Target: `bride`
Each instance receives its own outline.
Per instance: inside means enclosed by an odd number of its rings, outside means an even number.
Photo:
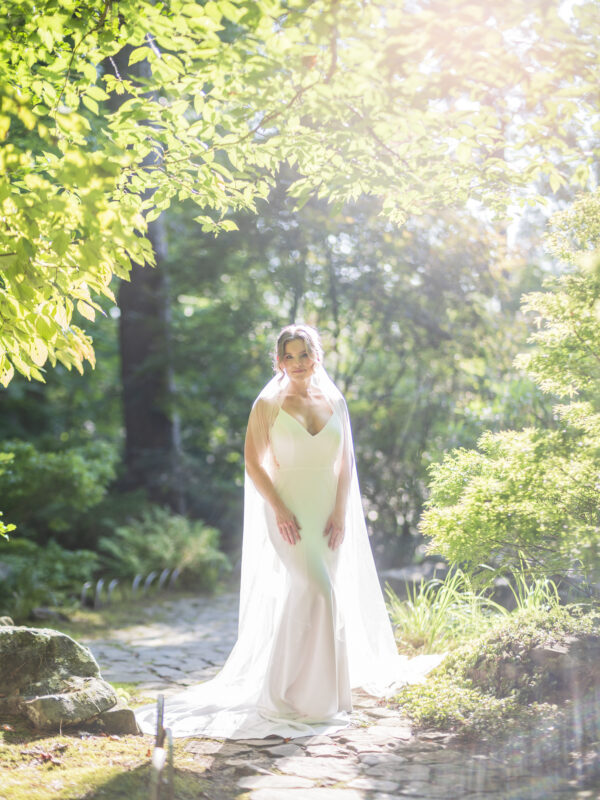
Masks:
[[[374,695],[386,695],[403,684],[418,680],[440,660],[438,656],[422,656],[409,661],[398,654],[371,553],[360,498],[349,415],[344,398],[325,371],[319,337],[315,330],[303,324],[286,326],[277,337],[274,375],[253,403],[246,434],[244,519],[238,639],[222,670],[214,679],[188,688],[165,702],[165,725],[177,737],[198,735],[236,739],[261,738],[274,734],[288,738],[315,733],[329,733],[350,724],[351,689],[360,687]],[[135,711],[139,726],[144,733],[155,732],[155,705],[148,705]]]

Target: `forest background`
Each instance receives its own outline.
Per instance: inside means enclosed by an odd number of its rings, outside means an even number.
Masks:
[[[558,380],[565,363],[555,358],[550,376],[525,363],[545,348],[585,365],[578,375],[594,374],[598,297],[595,273],[577,257],[598,247],[598,3],[514,2],[491,13],[485,3],[460,1],[404,3],[318,2],[78,3],[3,3],[2,26],[2,230],[0,242],[0,505],[6,538],[0,540],[3,610],[24,618],[34,605],[64,600],[85,580],[103,574],[127,579],[140,572],[178,566],[194,585],[209,589],[239,553],[243,496],[243,439],[251,402],[270,375],[273,337],[283,324],[304,319],[322,332],[327,368],[346,396],[352,417],[362,495],[378,566],[402,565],[425,556],[419,523],[430,491],[430,468],[451,451],[473,453],[483,433],[516,430],[565,431],[556,397],[575,396],[582,386]],[[599,527],[593,501],[598,432],[590,427],[585,478],[592,486],[583,505],[587,555],[563,556],[559,569],[594,563]],[[562,274],[579,275],[587,290],[563,314],[524,296]],[[547,488],[527,479],[529,536],[543,540]],[[470,559],[463,528],[448,534],[447,552],[456,563]],[[590,320],[583,344],[564,333],[568,316]],[[516,489],[494,476],[496,496],[508,504]],[[468,488],[471,465],[444,461]],[[587,384],[588,428],[597,403],[597,384]],[[446,476],[439,467],[437,503],[443,509]],[[537,325],[562,334],[532,342]],[[534,474],[549,460],[542,447],[533,457]],[[435,539],[434,507],[425,522]],[[570,509],[555,528],[571,527]],[[493,542],[475,557],[495,556]],[[559,297],[564,288],[556,283],[545,289]],[[563,475],[566,486],[582,477]]]

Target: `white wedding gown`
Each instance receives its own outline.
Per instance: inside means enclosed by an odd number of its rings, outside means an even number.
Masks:
[[[341,422],[335,412],[317,434],[311,435],[298,420],[280,408],[271,432],[271,443],[276,466],[274,485],[280,497],[297,518],[300,528],[300,541],[293,546],[282,540],[272,510],[267,511],[270,540],[289,574],[290,580],[271,654],[260,704],[264,713],[313,722],[337,719],[341,713],[351,711],[351,694],[346,639],[335,590],[335,575],[340,551],[331,549],[324,534],[326,523],[334,507],[337,487],[336,465],[339,461],[342,442]]]
[[[301,540],[294,545],[286,544],[278,530],[274,514],[246,476],[244,548],[238,640],[220,673],[214,679],[191,687],[165,700],[165,724],[175,736],[200,736],[245,739],[277,735],[288,738],[336,731],[350,723],[351,688],[361,686],[379,696],[390,692],[390,687],[421,679],[440,659],[434,655],[408,660],[398,655],[375,570],[364,523],[355,469],[349,500],[345,538],[336,550],[330,550],[324,529],[335,502],[345,431],[349,430],[344,400],[332,402],[333,413],[319,432],[312,436],[300,422],[277,404],[269,432],[271,477],[280,496],[299,521]],[[154,703],[134,712],[143,733],[155,733],[156,711]]]

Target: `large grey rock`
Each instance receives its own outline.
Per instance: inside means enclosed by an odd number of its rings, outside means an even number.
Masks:
[[[112,686],[100,678],[90,677],[84,678],[74,677],[65,682],[63,692],[30,698],[24,697],[20,705],[22,712],[33,724],[35,728],[43,730],[53,730],[66,725],[78,724],[106,711],[116,705],[118,698]]]
[[[78,643],[67,635],[51,629],[39,629],[16,626],[0,627],[0,695],[19,695],[38,696],[47,695],[62,691],[64,681],[74,676],[100,678],[100,673],[98,665],[89,649]]]
[[[522,652],[518,661],[512,657],[501,660],[480,658],[467,672],[467,676],[478,686],[485,688],[492,687],[499,696],[507,696],[512,689],[517,688],[529,681],[536,693],[536,700],[547,702],[562,702],[579,696],[600,686],[600,635],[595,633],[564,637],[559,641],[549,641]]]
[[[133,710],[124,705],[121,701],[102,713],[90,723],[83,726],[87,729],[108,734],[137,734],[141,733]]]
[[[117,705],[118,699],[113,687],[101,678],[98,665],[89,649],[65,634],[49,629],[39,629],[16,626],[0,626],[0,711],[16,713],[26,717],[37,728],[43,730],[56,730],[69,725],[78,724],[97,717]],[[121,719],[122,725],[132,727],[132,720]]]
[[[600,634],[580,634],[576,636],[566,636],[561,643],[550,643],[533,648],[530,652],[530,657],[534,665],[548,674],[552,680],[551,684],[556,697],[550,699],[557,699],[562,695],[568,698],[574,698],[582,695],[587,691],[597,691],[600,686]]]

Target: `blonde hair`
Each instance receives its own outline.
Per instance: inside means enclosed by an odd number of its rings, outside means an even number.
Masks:
[[[304,344],[307,352],[310,358],[318,362],[322,362],[323,357],[323,353],[318,332],[313,328],[305,324],[291,324],[283,328],[280,332],[277,338],[273,361],[274,371],[283,374],[283,370],[281,364],[285,355],[285,347],[288,342],[295,340],[301,340]]]

